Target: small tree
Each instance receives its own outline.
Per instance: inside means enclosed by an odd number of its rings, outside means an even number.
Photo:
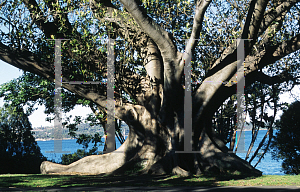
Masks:
[[[278,132],[276,134],[272,143],[271,148],[273,148],[272,155],[273,159],[283,159],[282,167],[286,175],[287,174],[294,174],[298,175],[300,172],[300,141],[299,143],[300,137],[300,113],[299,115],[300,107],[300,102],[296,101],[290,105],[288,109],[284,111],[282,115],[280,120],[276,122],[276,127],[278,128]]]
[[[41,162],[47,160],[42,154],[38,145],[31,133],[32,128],[27,116],[24,112],[22,106],[14,106],[5,104],[7,105],[5,107],[0,109],[0,173],[38,173],[41,171],[39,169]]]

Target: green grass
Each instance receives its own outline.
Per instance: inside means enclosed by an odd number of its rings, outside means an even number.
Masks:
[[[129,176],[115,176],[93,175],[53,175],[31,174],[2,174],[0,177],[0,186],[5,188],[14,187],[18,188],[31,187],[64,187],[97,186],[112,186],[116,187],[127,186],[158,186],[162,187],[175,186],[300,186],[300,176],[296,176],[286,175],[282,176],[274,175],[267,175],[259,177],[246,177],[239,175],[226,175],[216,177],[214,176],[196,176],[186,177],[165,175],[155,176],[148,175],[136,176],[133,175]]]

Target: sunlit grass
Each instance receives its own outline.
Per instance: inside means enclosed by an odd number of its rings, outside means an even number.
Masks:
[[[220,185],[229,186],[299,186],[300,188],[300,176],[286,175],[263,175],[262,177],[254,178],[249,178],[237,180],[233,180],[225,181],[220,182]]]
[[[14,187],[18,188],[35,187],[64,187],[97,186],[112,186],[116,187],[127,186],[158,186],[162,187],[177,186],[300,186],[300,176],[294,176],[286,175],[282,176],[274,175],[266,175],[259,177],[245,177],[238,175],[207,176],[202,175],[200,176],[196,176],[186,177],[166,175],[156,176],[145,175],[141,176],[117,176],[83,175],[53,175],[31,174],[2,174],[0,177],[0,186],[5,188]]]

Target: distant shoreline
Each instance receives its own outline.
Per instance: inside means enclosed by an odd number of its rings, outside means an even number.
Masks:
[[[39,141],[47,141],[56,140],[51,138],[52,139],[45,139],[37,138],[34,140]],[[77,138],[64,138],[61,140],[70,140],[75,139]],[[269,129],[264,128],[260,128],[259,130],[263,130],[267,131]],[[252,131],[252,129],[243,129],[243,131]],[[239,131],[241,130],[236,130]]]
[[[54,139],[42,139],[38,138],[34,140],[39,141],[47,141],[56,140]],[[62,140],[71,140],[76,138],[62,138]]]
[[[252,131],[252,129],[243,129],[243,131]],[[269,129],[263,128],[258,129],[261,130],[267,130]],[[241,130],[236,130],[239,131]]]

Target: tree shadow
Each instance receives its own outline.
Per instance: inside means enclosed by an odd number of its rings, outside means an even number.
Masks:
[[[124,189],[143,191],[161,190],[168,191],[168,190],[175,191],[192,191],[197,189],[201,189],[204,191],[241,191],[239,190],[251,191],[255,190],[262,191],[282,191],[284,187],[276,186],[271,186],[267,187],[263,186],[230,186],[226,187],[221,185],[218,181],[243,180],[250,180],[258,177],[251,177],[240,175],[212,175],[192,176],[184,177],[172,175],[105,175],[104,174],[98,175],[64,175],[50,174],[48,175],[34,174],[32,175],[9,175],[1,177],[0,186],[1,186],[0,190],[11,191],[19,190],[22,186],[22,190],[28,190],[55,189],[72,191],[73,190],[92,190],[101,188],[119,190]],[[25,186],[23,182],[28,182],[34,180],[40,180],[42,182],[50,179],[59,181],[45,186],[39,186],[29,185]],[[284,191],[293,191],[300,190],[293,187],[289,187],[284,189]]]

